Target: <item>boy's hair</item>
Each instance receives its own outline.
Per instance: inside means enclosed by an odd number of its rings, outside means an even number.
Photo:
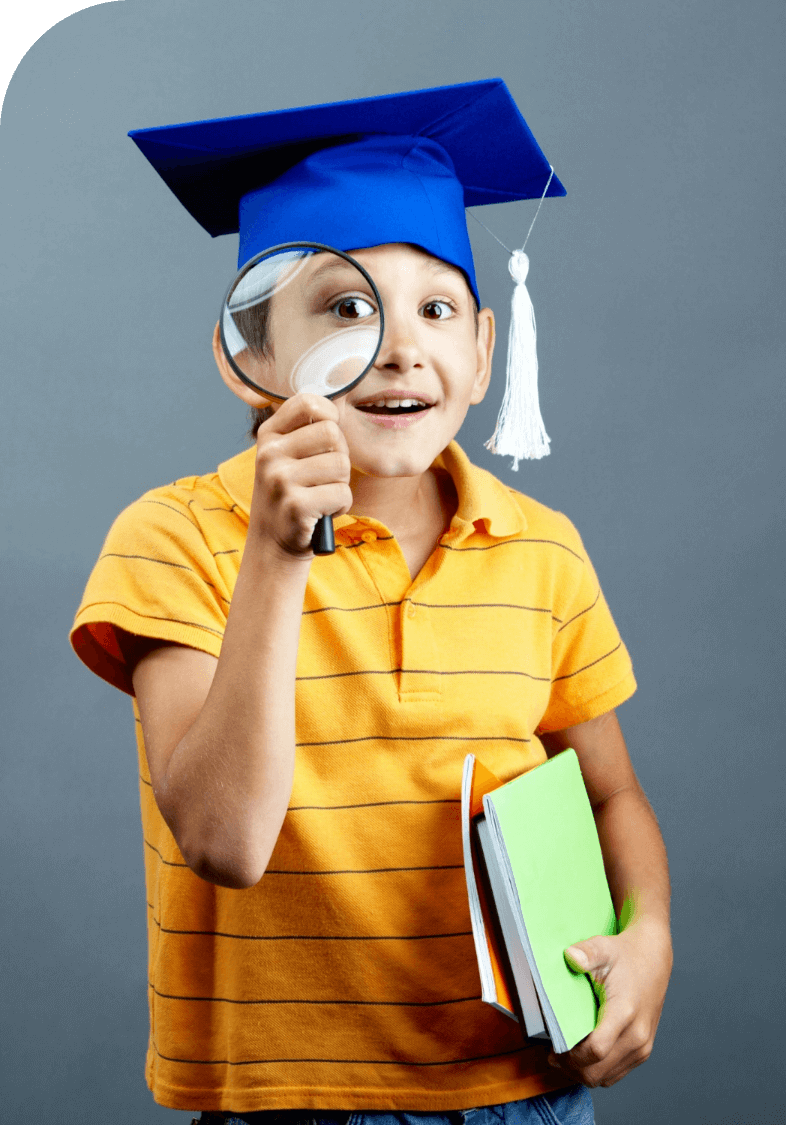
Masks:
[[[257,316],[251,323],[239,323],[243,316],[242,312],[232,313],[235,321],[245,339],[251,344],[253,348],[261,353],[265,352],[267,323],[265,318],[262,322]],[[255,440],[260,426],[271,417],[274,411],[272,407],[261,408],[251,406],[249,410],[249,420],[251,424],[247,435],[251,440]],[[479,327],[479,305],[471,288],[467,282],[467,288],[470,296],[475,325],[476,335]],[[462,276],[466,280],[463,271],[457,270]]]

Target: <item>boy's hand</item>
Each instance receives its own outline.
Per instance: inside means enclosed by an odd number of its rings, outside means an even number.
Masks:
[[[598,1023],[595,1030],[567,1053],[549,1056],[549,1063],[589,1087],[613,1085],[650,1056],[672,965],[671,941],[666,927],[640,919],[618,935],[594,937],[570,947],[565,952],[566,961],[578,971],[588,972],[599,987],[602,998]]]
[[[249,531],[255,531],[274,543],[289,557],[312,559],[310,541],[317,521],[321,516],[346,513],[352,505],[352,494],[349,485],[351,467],[346,440],[338,424],[339,410],[333,402],[321,396],[310,394],[298,394],[284,402],[258,429],[255,480]]]

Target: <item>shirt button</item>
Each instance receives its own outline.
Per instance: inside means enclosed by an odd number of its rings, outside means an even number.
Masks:
[[[376,541],[377,535],[375,531],[370,530],[366,530],[361,534],[360,538],[363,542],[370,543]]]
[[[410,602],[407,609],[407,613],[410,618],[414,617],[416,613],[416,606],[411,602]]]

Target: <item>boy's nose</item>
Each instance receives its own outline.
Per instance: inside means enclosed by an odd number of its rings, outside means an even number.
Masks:
[[[424,365],[420,348],[410,332],[394,326],[390,326],[386,323],[381,347],[374,365],[378,370],[394,373],[401,373]]]

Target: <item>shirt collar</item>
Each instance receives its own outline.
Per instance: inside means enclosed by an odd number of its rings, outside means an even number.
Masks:
[[[520,533],[526,529],[526,518],[508,488],[489,472],[472,464],[457,442],[452,441],[432,465],[435,470],[447,472],[453,480],[458,496],[458,507],[448,532],[450,538],[460,542],[476,530],[482,530],[496,538],[503,538]],[[253,485],[256,447],[253,446],[218,466],[218,475],[221,483],[233,501],[248,519],[250,510]],[[357,516],[347,514],[334,518],[334,524],[337,530],[346,528],[358,522]]]
[[[432,465],[434,469],[448,472],[452,478],[458,495],[458,505],[449,530],[448,535],[460,541],[475,531],[483,531],[496,538],[503,538],[522,533],[526,527],[526,518],[507,487],[491,473],[473,464],[456,441],[452,441]]]

